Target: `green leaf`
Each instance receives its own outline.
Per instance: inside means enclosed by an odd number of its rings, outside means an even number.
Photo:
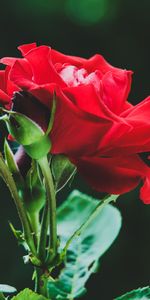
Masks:
[[[0,284],[0,293],[7,293],[8,294],[17,292],[16,291],[16,289],[14,287],[4,284]]]
[[[131,300],[145,300],[150,299],[150,287],[143,287],[145,288],[140,288],[136,290],[134,290],[125,294],[126,295],[121,296],[115,299],[118,300],[128,300],[126,299]]]
[[[54,180],[55,184],[55,187],[57,192],[59,191],[72,179],[76,172],[76,168],[69,160],[65,155],[61,154],[59,155],[53,155],[51,161],[51,167]]]
[[[6,299],[3,294],[3,293],[0,292],[0,300],[6,300]]]
[[[112,196],[101,202],[81,193],[78,191],[74,191],[67,200],[58,210],[58,233],[60,237],[60,248],[63,250],[69,238],[71,242],[68,249],[65,263],[65,267],[61,272],[58,278],[54,281],[49,281],[48,284],[49,295],[51,299],[73,299],[82,295],[85,291],[85,284],[90,276],[97,268],[98,260],[108,249],[118,235],[121,225],[121,217],[119,212],[115,207],[105,204],[114,199],[114,197]]]
[[[30,251],[29,250],[29,248],[24,238],[23,232],[19,230],[16,230],[11,222],[9,222],[9,225],[14,235],[17,240],[18,244],[23,246],[25,249],[26,250]]]
[[[45,191],[44,187],[39,178],[38,169],[38,167],[36,161],[32,160],[31,168],[29,170],[26,177],[26,188],[24,191],[24,202],[27,209],[29,213],[37,213],[41,210],[44,205],[45,201]]]
[[[44,296],[36,294],[36,293],[31,290],[27,288],[27,289],[24,290],[19,293],[19,294],[12,298],[12,300],[46,300],[48,299],[44,297]]]

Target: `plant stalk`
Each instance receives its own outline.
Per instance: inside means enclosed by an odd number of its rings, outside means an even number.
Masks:
[[[38,162],[42,171],[45,182],[46,191],[47,199],[47,208],[48,210],[46,215],[46,210],[45,213],[45,223],[47,224],[46,218],[47,214],[48,214],[49,222],[48,221],[49,227],[50,241],[48,257],[50,254],[50,261],[52,261],[55,257],[57,253],[57,230],[56,211],[56,203],[55,190],[52,176],[48,161],[47,157],[44,157],[40,159],[39,158]],[[43,235],[44,241],[46,241],[47,235],[47,230],[44,230],[44,228],[43,229]],[[44,227],[44,224],[43,222],[43,226],[41,226]],[[49,257],[48,260],[49,262]]]
[[[41,224],[41,228],[39,240],[38,251],[39,256],[42,262],[45,262],[46,256],[46,249],[47,239],[47,235],[49,220],[48,202],[47,200],[43,211],[43,212]]]
[[[47,299],[48,295],[47,287],[48,277],[49,277],[48,273],[43,271],[43,270],[39,268],[35,268],[35,292],[46,297]]]
[[[33,234],[31,230],[31,229],[28,217],[25,209],[22,200],[19,195],[18,192],[16,185],[11,173],[8,168],[5,162],[1,153],[0,154],[0,175],[3,179],[7,185],[11,193],[13,199],[16,206],[17,210],[22,226],[24,234],[25,239],[33,255],[37,256],[36,248],[34,243]]]
[[[99,203],[98,204],[95,208],[91,214],[83,224],[81,224],[81,225],[73,234],[69,239],[66,244],[63,250],[64,255],[65,254],[69,246],[72,241],[76,236],[80,236],[83,230],[87,229],[86,228],[99,213],[106,205],[113,201],[116,201],[117,197],[118,199],[118,194],[117,196],[113,195],[110,197],[111,196],[107,196]]]

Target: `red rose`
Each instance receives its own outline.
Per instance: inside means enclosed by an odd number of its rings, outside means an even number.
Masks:
[[[20,89],[11,81],[10,81],[8,77],[10,69],[9,67],[6,67],[6,69],[0,71],[0,103],[4,105],[6,108],[10,108],[11,102],[12,97],[14,92],[18,91]]]
[[[57,100],[55,120],[50,137],[52,142],[52,154],[65,153],[77,166],[80,171],[93,187],[100,191],[117,194],[126,192],[137,186],[140,180],[143,178],[144,184],[141,190],[141,197],[145,203],[150,202],[149,189],[149,169],[143,161],[139,157],[138,153],[150,151],[150,120],[149,116],[150,104],[150,98],[146,99],[138,105],[133,106],[126,101],[130,90],[132,72],[113,67],[107,63],[101,55],[96,55],[88,59],[65,55],[45,46],[36,47],[35,43],[18,47],[24,58],[4,58],[0,61],[10,67],[8,80],[27,93],[21,93],[19,97],[19,104],[21,111],[37,122],[41,127],[45,128],[52,103],[54,91],[56,92]],[[4,90],[1,84],[2,92]],[[29,96],[30,93],[33,97]]]

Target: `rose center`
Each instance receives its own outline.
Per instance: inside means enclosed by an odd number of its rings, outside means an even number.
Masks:
[[[100,87],[100,75],[98,71],[93,72],[89,74],[88,73],[84,68],[78,69],[77,67],[70,65],[64,65],[59,74],[61,77],[69,87],[75,87],[81,85],[85,85],[92,84],[98,91]]]

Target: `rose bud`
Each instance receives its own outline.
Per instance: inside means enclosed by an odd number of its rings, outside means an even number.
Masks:
[[[6,121],[9,132],[16,141],[21,145],[23,145],[26,152],[31,158],[35,159],[39,159],[49,153],[51,147],[51,143],[49,138],[48,135],[51,125],[51,121],[48,127],[48,131],[45,133],[41,127],[32,119],[32,120],[26,115],[23,114],[19,112],[19,107],[20,98],[25,98],[24,100],[28,99],[28,95],[19,93],[15,93],[13,100],[14,105],[13,107],[13,111],[8,111],[6,112],[9,114],[9,118],[6,119]],[[15,109],[18,111],[14,111]]]

